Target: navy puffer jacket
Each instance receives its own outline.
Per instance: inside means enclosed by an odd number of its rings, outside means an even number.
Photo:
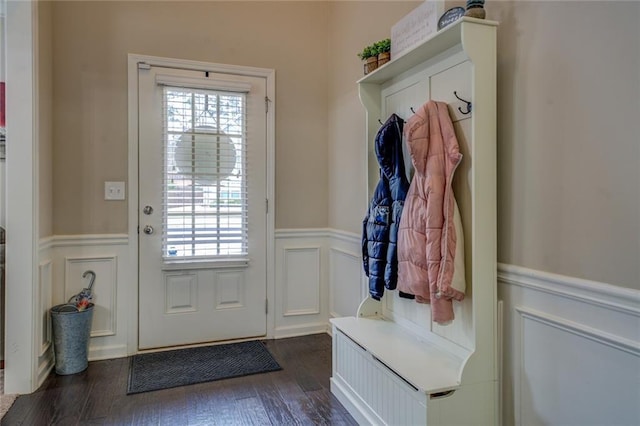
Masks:
[[[404,121],[393,113],[379,130],[375,139],[375,150],[380,167],[380,179],[375,190],[366,215],[363,221],[362,246],[363,262],[364,269],[369,279],[369,290],[371,297],[379,301],[382,296],[385,287],[390,290],[395,289],[397,284],[397,242],[398,228],[405,198],[410,185],[406,177],[402,151],[402,138]]]

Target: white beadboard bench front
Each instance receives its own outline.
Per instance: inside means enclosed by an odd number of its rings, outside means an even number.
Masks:
[[[460,384],[460,377],[465,358],[461,358],[465,349],[461,348],[458,353],[446,348],[447,342],[443,341],[441,346],[436,342],[431,342],[423,340],[395,322],[379,318],[367,318],[345,317],[331,319],[335,333],[336,329],[368,352],[377,361],[381,363],[417,390],[427,395],[445,392],[456,389]]]

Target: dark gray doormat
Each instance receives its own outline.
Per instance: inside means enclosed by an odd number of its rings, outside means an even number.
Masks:
[[[271,355],[262,342],[258,341],[245,342],[184,349],[136,355],[131,357],[130,364],[127,394],[133,394],[199,383],[272,371],[281,370],[280,366]]]

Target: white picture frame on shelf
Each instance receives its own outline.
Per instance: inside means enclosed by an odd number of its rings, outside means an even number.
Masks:
[[[391,27],[391,58],[396,58],[414,46],[425,40],[434,33],[438,31],[438,22],[444,11],[444,1],[436,0],[426,0],[395,24]]]

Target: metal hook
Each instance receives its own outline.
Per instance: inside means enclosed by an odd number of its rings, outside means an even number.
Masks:
[[[379,119],[378,118],[378,122],[382,125],[385,124]]]
[[[413,107],[410,107],[411,112],[415,114],[415,111]]]
[[[463,111],[461,107],[458,107],[458,109],[462,114],[466,115],[471,113],[472,109],[472,103],[468,101],[463,99],[458,96],[456,91],[454,91],[454,96],[459,100],[465,103],[466,103],[467,111]]]

